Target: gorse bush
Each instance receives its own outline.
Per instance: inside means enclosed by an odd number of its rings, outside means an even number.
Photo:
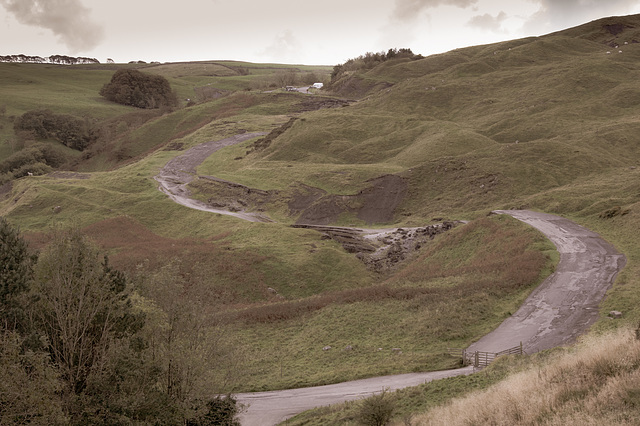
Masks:
[[[113,102],[136,107],[150,109],[164,107],[172,107],[178,105],[177,96],[172,90],[168,80],[162,76],[143,73],[136,70],[118,70],[112,77],[111,81],[100,90],[100,95]]]

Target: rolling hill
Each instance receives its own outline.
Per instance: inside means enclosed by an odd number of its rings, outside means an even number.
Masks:
[[[55,226],[78,226],[108,254],[113,265],[125,271],[142,299],[159,298],[150,282],[164,282],[166,276],[199,289],[198,302],[214,308],[204,323],[215,333],[217,370],[208,377],[216,392],[264,390],[329,383],[381,374],[452,367],[458,362],[445,354],[447,347],[464,347],[500,323],[553,268],[555,255],[547,240],[511,218],[485,217],[493,209],[526,208],[565,216],[601,234],[627,256],[628,263],[602,305],[597,332],[640,321],[639,229],[640,185],[640,15],[608,18],[544,36],[465,48],[423,58],[397,58],[329,80],[331,68],[211,61],[201,63],[55,66],[47,64],[0,64],[0,163],[37,144],[47,144],[64,155],[64,164],[49,174],[4,179],[0,188],[0,214],[19,227],[33,248],[44,248]],[[470,221],[432,239],[392,268],[375,272],[335,240],[314,230],[290,225],[322,224],[370,227],[421,227],[446,220]],[[195,178],[189,189],[199,200],[261,211],[274,223],[248,223],[179,206],[159,191],[153,178],[170,159],[201,143],[247,132],[272,133],[216,152],[198,167],[197,176],[214,176],[237,186]],[[97,94],[117,68],[133,67],[166,77],[182,101],[176,109],[141,110],[107,102]],[[13,122],[25,112],[42,108],[83,118],[98,134],[97,141],[82,153],[65,148],[55,141],[14,134]],[[280,90],[289,77],[301,84],[323,80],[331,90],[305,94]],[[608,321],[605,314],[614,308],[625,313],[622,321]],[[357,349],[322,351],[325,346]]]

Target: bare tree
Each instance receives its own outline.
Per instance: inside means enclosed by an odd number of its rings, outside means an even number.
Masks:
[[[53,241],[42,254],[36,266],[36,277],[35,292],[40,298],[32,313],[34,321],[47,337],[52,360],[59,366],[62,379],[68,384],[68,392],[79,394],[84,389],[88,377],[94,369],[99,369],[109,345],[116,335],[126,333],[126,312],[125,281],[123,275],[111,269],[95,247],[77,230],[57,232]]]

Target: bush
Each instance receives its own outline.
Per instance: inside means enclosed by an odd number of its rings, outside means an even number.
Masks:
[[[366,399],[362,401],[358,415],[358,419],[361,424],[367,426],[384,426],[389,423],[395,410],[395,403],[392,397],[388,395],[388,391],[384,390],[382,392]]]
[[[187,421],[187,426],[240,426],[240,422],[236,417],[239,411],[236,399],[231,395],[225,396],[217,396],[206,403],[206,413],[198,418]]]
[[[100,95],[113,102],[134,107],[150,109],[164,107],[173,107],[178,104],[177,95],[173,92],[169,83],[163,76],[147,74],[136,70],[118,70],[112,77],[111,81],[100,90]]]
[[[49,110],[29,110],[14,122],[14,129],[17,133],[21,131],[32,132],[37,138],[44,139],[54,138],[68,147],[81,151],[96,139],[91,127],[86,120],[69,115],[65,115],[55,114]]]
[[[66,157],[52,146],[40,143],[22,150],[12,155],[0,163],[0,174],[11,174],[16,177],[26,176],[28,171],[34,174],[41,174],[48,173],[53,168],[59,167],[66,162]]]
[[[187,426],[240,426],[240,422],[236,417],[239,413],[237,400],[231,395],[223,396],[217,395],[216,397],[206,402],[206,413],[196,418],[187,421]]]

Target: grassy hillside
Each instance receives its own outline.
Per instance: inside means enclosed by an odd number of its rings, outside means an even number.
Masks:
[[[312,95],[285,92],[279,83],[294,74],[299,82],[328,79],[330,68],[214,61],[196,63],[65,67],[0,63],[0,161],[35,142],[20,143],[12,128],[15,118],[37,107],[84,118],[100,129],[101,139],[85,151],[71,153],[63,171],[12,180],[0,188],[0,213],[20,228],[35,249],[45,246],[54,227],[75,224],[91,236],[110,257],[113,265],[126,271],[140,295],[154,301],[154,281],[165,273],[187,286],[194,281],[208,289],[204,299],[216,314],[209,327],[224,330],[216,363],[220,391],[261,390],[326,383],[380,374],[453,367],[457,361],[445,355],[445,347],[468,345],[508,317],[533,287],[554,269],[555,253],[539,234],[509,217],[485,217],[491,209],[528,208],[566,216],[600,233],[628,257],[628,263],[602,305],[602,320],[594,328],[604,330],[640,320],[640,246],[637,242],[639,196],[640,60],[640,16],[604,19],[561,33],[457,50],[421,59],[392,59],[370,70],[357,71],[332,86],[335,92]],[[197,172],[269,192],[269,199],[259,204],[246,195],[246,188],[210,185],[194,179],[191,192],[204,201],[225,197],[245,200],[248,209],[261,209],[278,222],[257,224],[180,207],[159,191],[153,178],[168,161],[197,144],[241,133],[272,131],[271,137],[223,149],[202,162]],[[303,217],[334,224],[369,226],[422,226],[445,219],[466,219],[471,222],[431,240],[394,269],[377,274],[336,242],[313,230],[289,227]],[[144,111],[108,103],[97,94],[116,68],[133,67],[166,76],[182,101],[176,109]],[[603,318],[612,308],[624,312],[624,319],[614,323]],[[392,205],[386,215],[363,215],[382,205]]]

